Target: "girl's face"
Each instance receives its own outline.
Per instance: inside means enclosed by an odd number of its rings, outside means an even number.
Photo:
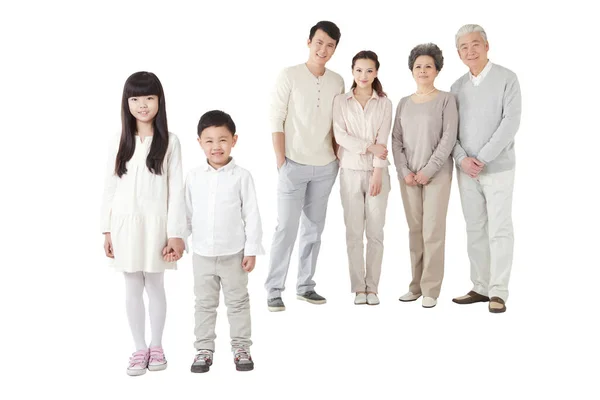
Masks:
[[[438,74],[435,64],[434,60],[431,56],[424,55],[417,57],[413,66],[413,76],[417,84],[424,85],[433,85],[433,83]]]
[[[203,130],[198,140],[209,162],[209,164],[216,168],[220,168],[228,163],[231,151],[237,141],[237,135],[233,135],[225,126],[215,127],[217,126],[211,126]]]
[[[353,74],[354,80],[358,88],[365,89],[371,89],[373,82],[377,76],[376,64],[375,61],[368,59],[358,59],[355,63],[353,70]]]
[[[158,95],[148,95],[146,96],[142,96],[132,97],[128,98],[128,103],[131,114],[135,117],[137,121],[147,123],[153,121],[156,116],[158,112],[159,106]]]

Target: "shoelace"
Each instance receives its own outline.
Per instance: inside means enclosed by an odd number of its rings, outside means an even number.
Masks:
[[[250,356],[246,350],[242,348],[238,349],[236,349],[235,354],[236,359],[240,361],[248,361],[250,360]]]
[[[148,355],[147,351],[141,350],[134,353],[133,354],[130,358],[130,366],[141,365],[142,365],[146,364]]]
[[[195,361],[203,360],[206,361],[206,360],[211,358],[211,352],[207,350],[199,350],[199,351],[195,358]]]

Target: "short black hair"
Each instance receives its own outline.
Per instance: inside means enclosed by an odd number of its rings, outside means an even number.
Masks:
[[[436,45],[432,43],[425,44],[421,44],[414,47],[411,51],[408,62],[409,68],[412,72],[416,59],[420,56],[429,56],[433,58],[436,69],[439,73],[443,67],[444,59],[441,49]]]
[[[225,126],[230,132],[233,136],[236,132],[236,128],[235,124],[230,115],[222,111],[218,110],[213,110],[205,113],[200,119],[198,126],[198,137],[200,137],[203,130],[210,127],[218,127]]]
[[[309,40],[312,40],[317,30],[321,30],[325,32],[329,36],[336,41],[336,48],[339,43],[340,37],[341,39],[341,34],[340,30],[336,24],[332,22],[328,21],[321,21],[311,28],[309,36]]]

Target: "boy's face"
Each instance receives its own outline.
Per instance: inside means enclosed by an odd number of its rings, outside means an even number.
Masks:
[[[308,40],[308,46],[310,50],[310,61],[318,65],[324,66],[330,59],[334,53],[336,48],[336,41],[330,37],[327,33],[320,29],[318,29],[313,36],[312,40]]]
[[[212,126],[203,130],[198,140],[208,160],[210,165],[217,169],[226,165],[229,161],[230,154],[237,141],[237,135],[233,135],[225,126],[216,127]]]

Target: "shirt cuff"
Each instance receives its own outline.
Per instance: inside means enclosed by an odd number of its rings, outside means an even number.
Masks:
[[[244,251],[244,256],[251,256],[264,255],[265,251],[262,245],[263,244],[251,244],[247,243],[245,246]]]
[[[468,156],[464,155],[459,155],[456,159],[456,161],[457,167],[461,168],[461,162]]]

